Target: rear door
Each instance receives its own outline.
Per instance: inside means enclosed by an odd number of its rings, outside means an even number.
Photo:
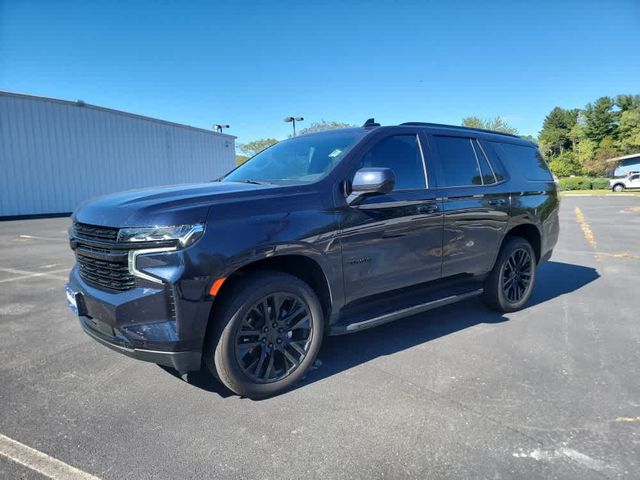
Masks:
[[[430,143],[437,158],[439,186],[443,200],[444,228],[443,235],[443,278],[463,274],[477,275],[488,272],[492,267],[509,218],[510,200],[501,172],[490,163],[478,139],[472,136],[449,134],[430,136]]]
[[[424,140],[417,129],[402,128],[379,137],[352,165],[349,181],[360,167],[386,167],[392,169],[396,176],[396,186],[390,194],[372,196],[353,206],[347,206],[343,208],[341,239],[345,288],[347,302],[384,292],[441,278],[442,220],[441,200],[437,196],[436,191],[429,187],[429,159],[425,159],[422,147]]]

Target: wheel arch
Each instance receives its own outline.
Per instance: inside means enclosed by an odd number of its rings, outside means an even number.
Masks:
[[[247,276],[260,271],[276,271],[290,274],[307,283],[317,295],[322,307],[323,312],[327,325],[331,314],[333,297],[330,283],[325,272],[319,262],[309,256],[298,253],[288,253],[267,257],[254,259],[236,268],[226,276],[224,282],[215,297],[209,317],[209,323],[214,316],[217,308],[220,304],[220,300],[233,293],[234,288],[238,281]]]
[[[523,223],[512,227],[506,232],[501,244],[501,249],[508,237],[520,237],[528,241],[531,245],[536,256],[536,263],[539,263],[541,259],[542,239],[541,233],[538,227],[531,223]]]

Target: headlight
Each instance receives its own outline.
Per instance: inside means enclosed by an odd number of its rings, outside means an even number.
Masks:
[[[192,244],[201,237],[204,231],[204,225],[199,224],[193,225],[165,226],[130,228],[123,228],[119,230],[117,240],[119,242],[147,242],[177,240],[182,247],[186,247]]]

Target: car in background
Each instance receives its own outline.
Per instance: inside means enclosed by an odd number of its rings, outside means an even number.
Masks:
[[[632,172],[628,172],[627,177],[617,178],[609,180],[610,188],[615,192],[621,192],[626,189],[640,188],[640,172],[634,171]]]

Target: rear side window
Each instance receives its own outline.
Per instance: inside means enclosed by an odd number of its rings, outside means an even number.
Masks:
[[[434,136],[434,142],[439,154],[442,173],[442,182],[443,186],[459,186],[482,185],[482,174],[471,139],[462,137]]]
[[[494,142],[490,142],[500,159],[511,172],[515,172],[529,181],[553,181],[552,176],[544,160],[536,147],[531,146]]]
[[[480,169],[482,176],[482,184],[487,185],[492,184],[497,182],[494,172],[477,140],[473,140],[472,142],[476,156]]]

